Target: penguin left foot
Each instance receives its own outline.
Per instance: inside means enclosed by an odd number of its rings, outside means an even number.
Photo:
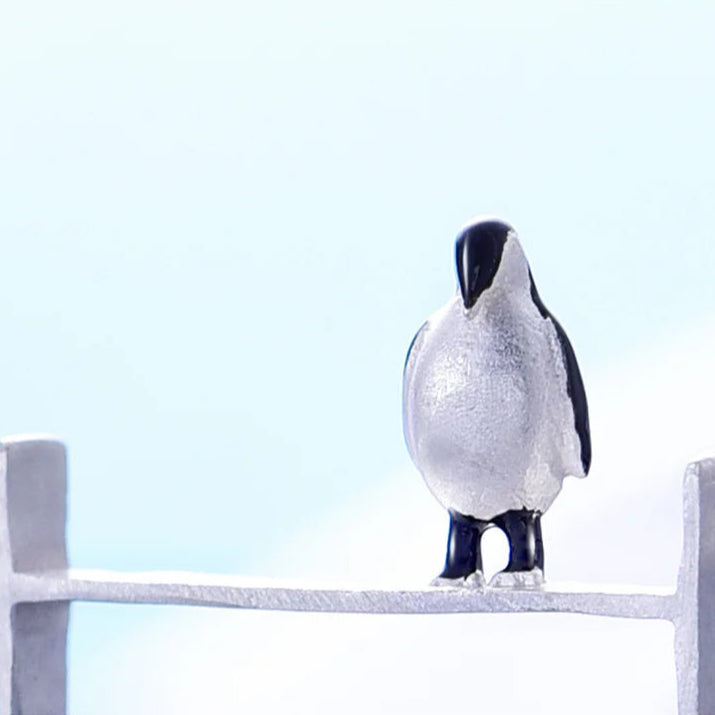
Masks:
[[[434,587],[449,588],[463,588],[479,590],[484,590],[486,587],[486,581],[482,571],[476,571],[466,576],[453,578],[442,575],[436,577],[431,581],[430,586]]]
[[[522,589],[538,589],[542,588],[545,582],[543,572],[540,568],[536,567],[526,571],[502,571],[494,575],[489,584],[489,588]]]

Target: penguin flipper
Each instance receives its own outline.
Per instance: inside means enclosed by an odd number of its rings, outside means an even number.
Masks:
[[[414,450],[416,443],[413,432],[413,422],[410,416],[411,412],[410,404],[413,399],[413,379],[416,360],[422,340],[428,329],[428,321],[425,321],[415,335],[409,347],[403,369],[403,429],[408,451],[414,460]]]
[[[410,358],[410,357],[416,344],[428,325],[428,321],[425,321],[419,329],[413,338],[409,346],[405,360],[403,371],[403,377],[406,372]]]
[[[529,271],[532,300],[543,317],[551,322],[558,337],[567,377],[567,392],[573,407],[575,427],[581,446],[581,461],[585,476],[589,472],[591,461],[591,444],[588,408],[584,385],[574,350],[566,333],[560,324],[543,303],[536,288],[531,271]]]
[[[575,426],[581,445],[581,460],[585,476],[589,472],[591,461],[591,444],[589,418],[587,402],[583,380],[580,371],[573,348],[563,328],[554,317],[550,315],[550,319],[555,329],[561,348],[567,375],[567,391],[573,406]]]

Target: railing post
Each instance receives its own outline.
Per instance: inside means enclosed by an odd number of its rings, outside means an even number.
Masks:
[[[50,438],[15,438],[2,441],[0,453],[0,626],[2,633],[0,644],[0,715],[64,715],[66,711],[66,640],[69,610],[69,601],[13,604],[13,581],[15,573],[38,571],[67,570],[65,537],[66,517],[66,456],[63,444]]]
[[[678,611],[675,617],[675,650],[678,685],[679,715],[709,715],[715,712],[715,459],[708,459],[689,465],[684,484],[684,534],[683,553],[678,584]]]

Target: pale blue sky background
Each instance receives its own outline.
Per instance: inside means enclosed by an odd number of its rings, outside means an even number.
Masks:
[[[4,2],[0,14],[0,304],[3,328],[1,433],[55,432],[68,442],[71,462],[69,542],[73,564],[87,567],[189,569],[280,575],[286,570],[274,555],[323,516],[358,500],[409,464],[401,434],[401,370],[407,346],[418,327],[453,291],[452,241],[461,224],[476,213],[496,213],[517,226],[543,297],[572,337],[587,382],[715,317],[715,186],[714,6],[696,2],[567,3],[107,2]],[[145,615],[77,608],[73,655],[79,666],[114,618],[142,619]]]

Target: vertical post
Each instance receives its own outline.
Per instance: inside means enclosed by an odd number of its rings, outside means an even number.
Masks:
[[[68,566],[65,541],[66,509],[66,456],[63,444],[50,438],[10,438],[2,441],[0,449],[0,630],[0,689],[0,715],[63,715],[66,711],[66,640],[69,610],[69,602],[14,603],[12,589],[14,573],[41,570],[65,570]]]
[[[678,583],[678,611],[675,617],[675,650],[678,687],[679,715],[708,715],[715,712],[715,459],[707,459],[689,466],[685,476],[684,491],[684,535],[683,554]]]

